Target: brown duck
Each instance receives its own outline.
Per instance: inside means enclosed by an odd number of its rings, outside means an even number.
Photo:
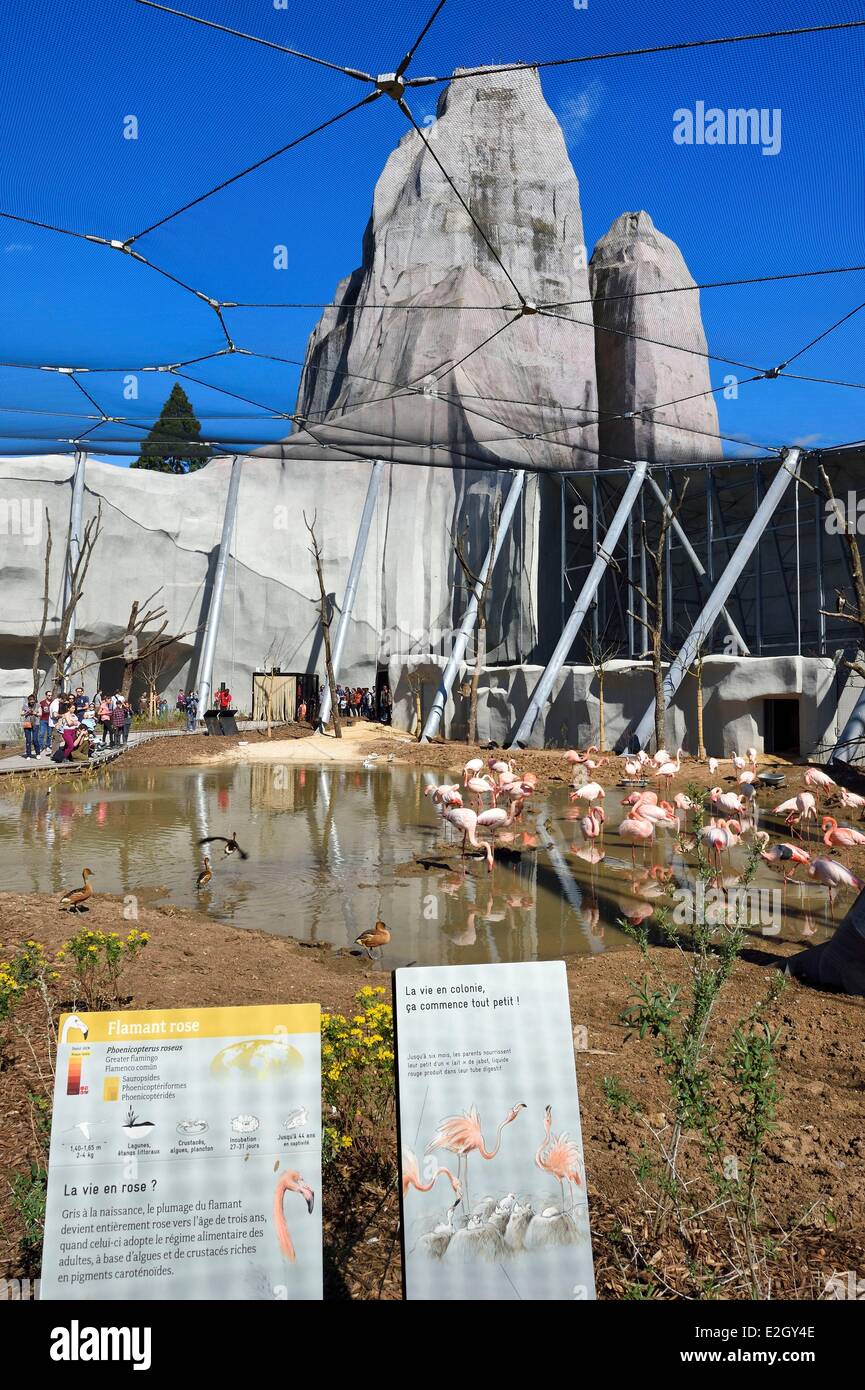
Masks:
[[[65,893],[60,901],[61,908],[76,912],[83,910],[85,904],[92,895],[92,890],[89,880],[93,875],[93,871],[89,868],[84,868],[82,873],[83,885],[81,889],[76,890]]]
[[[390,931],[382,920],[377,920],[373,929],[368,930],[362,933],[356,939],[356,943],[362,946],[366,951],[368,955],[372,960],[372,949],[381,948],[389,943],[391,936]]]
[[[203,866],[197,878],[197,890],[201,890],[209,884],[213,876],[209,858],[205,855],[203,858]]]

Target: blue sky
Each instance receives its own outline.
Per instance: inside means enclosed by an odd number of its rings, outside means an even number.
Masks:
[[[679,244],[697,282],[856,264],[865,261],[861,87],[865,30],[553,68],[541,73],[546,98],[562,122],[579,180],[588,249],[622,211],[642,208]],[[0,17],[5,91],[0,118],[0,210],[120,241],[359,99],[367,89],[345,76],[125,0],[5,0]],[[392,102],[383,99],[140,240],[139,250],[172,274],[215,298],[251,301],[324,301],[357,262],[375,181],[406,123]],[[151,421],[171,387],[169,377],[144,376],[136,402],[124,401],[122,369],[190,359],[225,345],[216,317],[205,304],[129,258],[96,245],[0,219],[0,361],[118,368],[80,378],[105,412]],[[835,0],[820,7],[770,2],[660,8],[599,0],[578,11],[570,0],[447,1],[409,71],[443,76],[459,65],[550,59],[629,47],[863,17],[862,5]],[[176,7],[371,73],[392,69],[429,16],[433,0],[371,5],[367,0],[285,0],[175,0]],[[784,284],[705,291],[701,300],[710,351],[766,367],[780,362],[865,298],[865,272]],[[865,392],[780,379],[744,387],[737,401],[718,401],[724,433],[772,444],[799,441],[825,445],[864,437]],[[72,382],[54,374],[0,368],[0,453],[51,450],[32,441],[87,428],[81,419],[38,412],[92,410]],[[711,106],[782,109],[782,149],[772,158],[754,148],[675,145],[672,113],[699,101]],[[281,410],[294,408],[298,366],[233,357],[188,369],[194,376]],[[300,361],[317,310],[230,310],[226,322],[238,345]],[[798,370],[813,376],[865,382],[865,311],[800,359]],[[278,437],[280,429],[226,416],[256,414],[202,386],[184,383],[209,432],[248,438]],[[418,120],[433,113],[439,86],[409,94]],[[138,118],[138,140],[123,139],[124,117]],[[287,270],[272,265],[276,244],[287,246]]]

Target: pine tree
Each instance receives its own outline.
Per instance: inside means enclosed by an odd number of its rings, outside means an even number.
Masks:
[[[130,466],[175,474],[184,474],[201,468],[208,460],[209,455],[206,446],[200,444],[200,424],[194,413],[191,403],[180,383],[174,385],[158,419],[142,445],[139,458]]]

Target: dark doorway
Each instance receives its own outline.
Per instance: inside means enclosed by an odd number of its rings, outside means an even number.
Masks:
[[[767,754],[786,755],[798,755],[800,751],[799,706],[798,699],[779,699],[764,699],[764,750]]]

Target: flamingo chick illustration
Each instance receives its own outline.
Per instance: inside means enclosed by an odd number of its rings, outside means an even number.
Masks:
[[[513,1106],[498,1127],[493,1149],[487,1149],[482,1134],[480,1116],[474,1104],[467,1112],[448,1117],[441,1121],[425,1150],[427,1155],[437,1149],[443,1148],[458,1156],[458,1175],[466,1209],[470,1210],[468,1186],[468,1155],[475,1150],[486,1160],[492,1160],[499,1151],[504,1128],[513,1122],[526,1107],[523,1102]]]
[[[292,1170],[287,1170],[278,1177],[275,1191],[273,1208],[274,1224],[281,1251],[286,1258],[293,1263],[296,1258],[295,1249],[286,1224],[283,1206],[285,1194],[289,1192],[295,1192],[302,1196],[307,1205],[308,1213],[312,1213],[314,1205],[314,1193],[310,1186],[304,1181],[299,1172]]]

